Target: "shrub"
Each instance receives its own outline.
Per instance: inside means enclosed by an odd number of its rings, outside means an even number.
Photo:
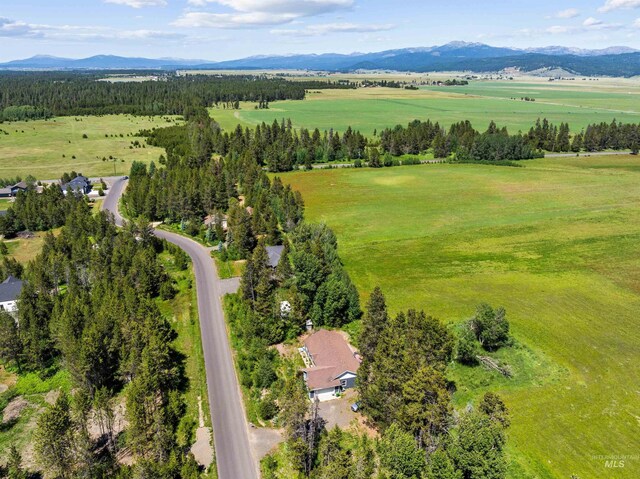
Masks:
[[[460,333],[458,338],[456,359],[462,364],[473,365],[477,363],[477,357],[479,353],[479,349],[477,339],[470,323],[466,323]]]
[[[278,411],[278,407],[271,395],[269,395],[262,400],[261,400],[258,406],[258,413],[261,418],[266,421],[273,419],[277,415]]]
[[[495,310],[487,304],[483,303],[477,307],[475,316],[472,320],[473,328],[477,337],[484,349],[490,351],[494,351],[509,343],[509,324],[506,318],[506,313],[505,309],[501,307]]]
[[[165,281],[161,286],[159,291],[161,299],[165,300],[169,300],[174,298],[176,296],[177,292],[173,285],[171,281]]]

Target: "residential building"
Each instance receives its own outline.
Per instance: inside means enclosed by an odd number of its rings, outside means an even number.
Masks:
[[[9,276],[6,280],[0,283],[0,310],[11,312],[16,312],[18,308],[17,302],[22,290],[23,282],[13,276]]]
[[[324,401],[336,398],[347,389],[354,387],[358,369],[361,361],[357,353],[349,344],[341,332],[334,331],[320,330],[309,336],[299,350],[305,363],[306,367],[303,371],[304,378],[309,392],[309,398]]]
[[[65,194],[69,191],[71,191],[76,194],[82,194],[84,195],[89,194],[92,188],[92,185],[90,181],[87,177],[81,175],[74,178],[67,183],[62,185],[62,189]]]

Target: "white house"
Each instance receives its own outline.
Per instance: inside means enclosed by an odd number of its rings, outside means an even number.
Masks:
[[[302,371],[309,393],[310,400],[317,398],[321,401],[333,399],[346,390],[355,386],[355,381],[360,362],[357,354],[350,346],[342,334],[335,331],[320,330],[308,337],[300,351],[307,367]]]
[[[4,282],[0,283],[0,310],[11,312],[17,312],[17,301],[22,290],[23,282],[13,276],[9,276]]]

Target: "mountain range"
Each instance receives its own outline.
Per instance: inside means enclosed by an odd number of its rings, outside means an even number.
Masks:
[[[109,55],[100,55],[82,59],[73,59],[39,55],[26,59],[0,63],[1,70],[115,70],[148,69],[159,70],[191,69],[246,70],[279,69],[312,70],[350,72],[360,70],[386,70],[419,72],[446,71],[495,72],[513,68],[528,72],[544,69],[558,69],[577,75],[633,76],[640,75],[640,51],[625,47],[611,47],[599,50],[582,49],[557,46],[523,49],[495,47],[480,43],[453,42],[439,46],[397,49],[370,53],[337,54],[333,53],[320,54],[264,55],[219,62],[165,58],[157,59],[124,57]]]

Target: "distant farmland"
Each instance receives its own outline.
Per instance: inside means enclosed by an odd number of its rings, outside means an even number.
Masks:
[[[459,409],[488,389],[501,393],[512,411],[512,425],[509,431],[509,477],[538,478],[600,477],[635,478],[640,465],[636,462],[618,470],[606,470],[598,456],[636,454],[640,448],[638,429],[640,330],[637,325],[640,302],[640,160],[636,157],[605,157],[532,160],[522,168],[464,165],[432,165],[361,170],[349,169],[286,174],[282,178],[302,192],[310,221],[325,221],[337,234],[341,256],[358,289],[366,296],[377,284],[383,288],[393,312],[417,307],[454,325],[470,317],[479,302],[505,306],[518,346],[501,351],[496,358],[509,364],[515,374],[512,380],[482,369],[452,365],[448,375],[460,386],[453,398]]]
[[[233,128],[239,122],[246,126],[290,117],[295,127],[345,130],[349,125],[370,136],[377,130],[409,122],[415,119],[438,121],[446,127],[454,122],[470,120],[476,129],[484,130],[492,119],[500,126],[507,126],[512,133],[528,130],[538,118],[546,118],[555,123],[568,122],[575,133],[593,122],[611,122],[614,118],[622,122],[640,122],[640,87],[623,80],[584,81],[580,80],[559,82],[535,81],[505,81],[472,81],[469,86],[446,87],[428,86],[416,91],[386,88],[370,88],[354,90],[326,90],[308,93],[306,100],[273,102],[268,110],[256,110],[252,104],[242,104],[242,110],[211,109],[212,116],[218,120],[224,128]],[[522,101],[526,96],[536,101]]]
[[[107,115],[109,116],[58,117],[53,119],[21,122],[6,122],[0,125],[0,178],[33,175],[38,179],[58,179],[64,172],[77,171],[89,176],[110,176],[116,174],[128,174],[131,164],[135,160],[148,162],[157,159],[165,150],[146,145],[143,149],[144,139],[133,137],[140,129],[168,126],[177,121],[175,117],[136,117],[129,115]],[[141,146],[136,148],[131,144],[137,140]]]

